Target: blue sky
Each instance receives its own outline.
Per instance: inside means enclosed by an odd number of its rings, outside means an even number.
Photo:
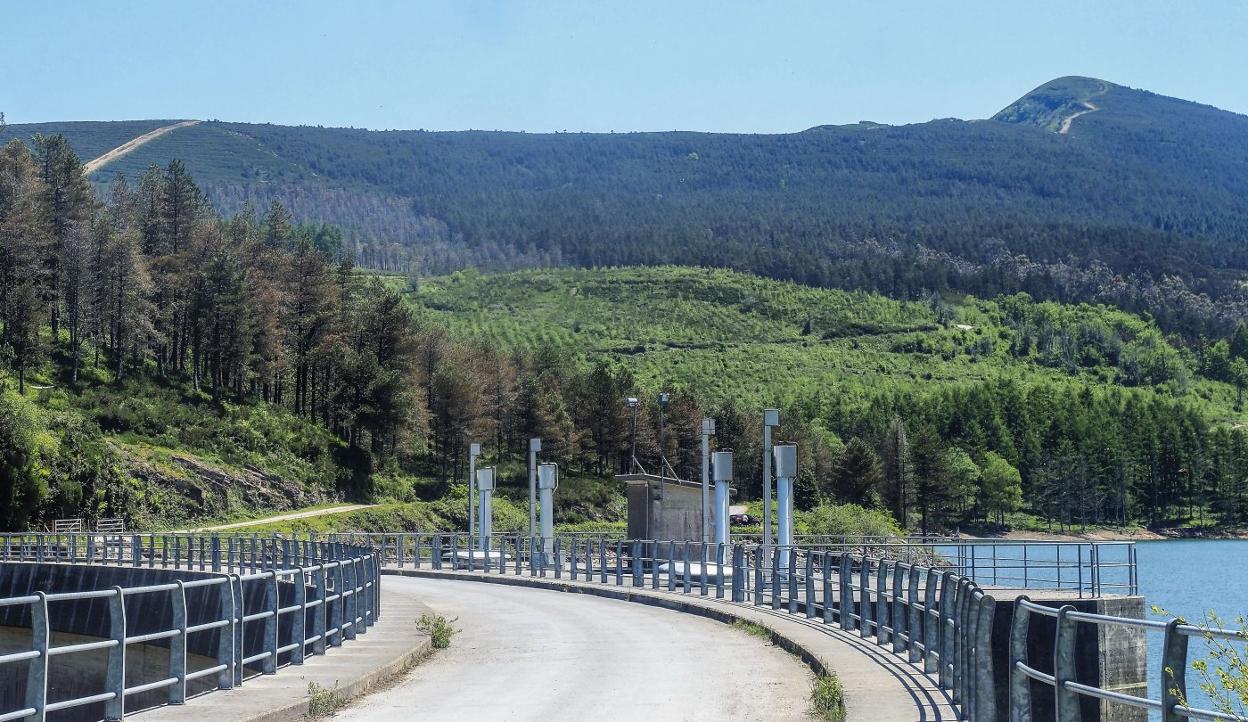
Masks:
[[[1248,113],[1248,1],[1173,2],[1145,0],[894,2],[648,2],[534,2],[202,1],[18,2],[0,1],[5,43],[0,50],[0,106],[10,123],[86,119],[188,118],[386,128],[626,131],[676,129],[745,132],[788,132],[820,124],[871,120],[890,123],[920,122],[939,117],[983,118],[1050,78],[1078,73]]]

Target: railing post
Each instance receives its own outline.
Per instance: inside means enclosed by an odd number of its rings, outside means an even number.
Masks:
[[[642,558],[642,542],[639,540],[632,540],[632,564],[633,586],[639,588],[644,586],[644,566]]]
[[[943,689],[949,689],[952,684],[951,649],[953,645],[953,638],[949,629],[953,621],[953,614],[955,610],[957,593],[956,575],[951,571],[945,571],[941,576],[940,595],[938,606],[937,649],[940,657],[937,673],[938,684]]]
[[[780,562],[783,549],[778,545],[771,548],[772,553],[770,562],[771,566],[770,584],[771,596],[771,606],[773,610],[780,610],[784,591],[781,585],[780,569],[781,567]]]
[[[906,651],[908,636],[906,629],[907,619],[904,596],[905,575],[901,569],[909,567],[899,561],[894,561],[892,567],[892,610],[890,616],[892,622],[893,632],[892,636],[893,652],[897,654]]]
[[[244,665],[243,660],[245,656],[244,635],[245,624],[243,620],[246,614],[246,602],[242,577],[238,574],[230,576],[230,582],[235,614],[231,627],[232,633],[233,666],[231,670],[232,680],[232,686],[236,687],[242,685],[244,674]]]
[[[104,703],[106,720],[121,720],[124,716],[125,691],[126,629],[126,620],[123,589],[119,586],[114,586],[112,595],[108,597],[109,613],[109,637],[116,643],[108,649],[105,691],[114,695]]]
[[[186,678],[187,668],[186,664],[187,648],[187,607],[185,587],[183,580],[175,580],[176,589],[171,591],[171,602],[173,627],[178,633],[169,639],[169,652],[168,665],[169,677],[176,680],[168,691],[168,702],[175,705],[184,704],[186,700],[187,684]]]
[[[683,556],[683,590],[685,594],[690,594],[692,582],[691,563],[691,541],[686,541],[684,545]]]
[[[623,585],[623,540],[617,539],[615,546],[616,563],[615,576],[615,583],[618,587]]]
[[[763,557],[764,547],[761,545],[757,545],[755,551],[754,586],[754,606],[763,606],[763,566],[765,562]]]
[[[918,590],[919,572],[919,567],[911,565],[909,569],[908,578],[908,591],[907,595],[908,619],[907,625],[908,637],[908,660],[912,663],[920,661],[922,652],[920,648],[922,638],[923,620],[919,608],[919,594]]]
[[[294,602],[299,608],[292,622],[291,643],[298,645],[290,652],[290,664],[295,665],[302,665],[306,651],[306,643],[307,591],[304,567],[298,567],[294,579]]]
[[[815,552],[812,550],[807,550],[805,554],[804,574],[805,600],[805,611],[807,619],[813,619],[816,615],[815,583],[814,568],[814,556]]]
[[[974,672],[975,681],[973,685],[973,709],[975,722],[995,722],[997,715],[997,704],[994,680],[994,669],[992,647],[992,631],[997,601],[991,596],[985,595],[979,599],[976,621]]]
[[[47,681],[49,662],[48,652],[50,637],[46,594],[40,590],[34,593],[38,600],[30,605],[31,617],[32,642],[31,649],[39,654],[28,661],[25,694],[25,706],[34,709],[35,713],[25,719],[31,722],[45,722],[46,716]]]
[[[865,638],[869,636],[872,630],[873,605],[870,598],[870,562],[868,557],[864,554],[861,559],[861,565],[859,571],[860,600],[858,606],[859,618],[858,622],[860,637]]]
[[[882,556],[877,563],[876,586],[876,606],[875,615],[877,644],[883,646],[891,642],[891,632],[887,630],[892,626],[889,617],[890,606],[887,598],[888,580],[888,571],[889,565]]]
[[[699,547],[700,579],[700,595],[706,597],[709,593],[707,568],[709,561],[707,550],[707,543],[705,541],[697,543]]]
[[[953,670],[953,683],[951,696],[954,702],[960,705],[964,704],[971,662],[969,628],[969,614],[973,592],[973,583],[965,577],[957,577],[956,598],[953,608],[954,627]]]
[[[725,595],[724,574],[725,546],[723,543],[716,543],[715,548],[716,581],[715,584],[716,589],[715,596],[718,599],[723,599]],[[733,601],[736,601],[735,596],[735,572],[734,575]]]
[[[1056,722],[1080,722],[1081,715],[1078,694],[1066,688],[1065,683],[1075,679],[1075,649],[1076,623],[1068,619],[1067,615],[1074,610],[1074,606],[1064,605],[1058,611],[1056,620],[1057,624],[1054,647],[1054,702]]]
[[[1175,712],[1175,706],[1183,703],[1187,696],[1186,679],[1188,637],[1176,631],[1181,621],[1176,618],[1169,621],[1165,628],[1164,633],[1160,674],[1161,680],[1162,722],[1181,722],[1184,718]]]
[[[236,615],[233,576],[226,576],[221,584],[217,584],[219,618],[226,623],[217,630],[217,650],[216,657],[217,665],[225,668],[217,673],[217,686],[221,689],[231,689],[234,685],[235,651],[234,646]]]
[[[844,551],[840,554],[838,579],[839,585],[839,605],[838,616],[841,628],[847,631],[852,630],[854,621],[852,615],[854,607],[852,585],[852,560],[849,553]]]
[[[1009,675],[1009,705],[1011,722],[1032,722],[1031,679],[1017,667],[1021,664],[1027,664],[1029,660],[1028,651],[1029,618],[1030,612],[1025,605],[1030,600],[1024,594],[1015,601],[1009,641],[1008,671]]]
[[[791,546],[783,553],[788,555],[787,564],[785,568],[786,581],[788,600],[787,610],[789,614],[796,614],[798,602],[797,567],[797,559],[798,557],[796,547]]]
[[[937,611],[937,602],[938,580],[942,578],[939,572],[933,568],[928,568],[925,582],[923,620],[923,668],[925,673],[931,673],[936,671],[939,655],[938,651],[939,623],[940,617]]]
[[[313,613],[313,628],[312,635],[315,639],[312,649],[313,655],[324,655],[326,645],[326,627],[327,611],[326,572],[324,560],[312,571],[314,601],[316,602]]]
[[[267,572],[269,576],[265,578],[264,608],[268,615],[264,620],[263,648],[267,655],[263,660],[262,673],[268,675],[275,674],[277,665],[278,632],[279,628],[278,621],[279,598],[277,576],[276,571],[271,569]]]
[[[343,561],[335,560],[333,568],[332,577],[334,584],[334,594],[335,598],[329,608],[329,630],[332,634],[330,646],[342,646],[344,627],[345,622],[346,600],[344,593],[344,574]]]
[[[670,592],[675,590],[675,541],[668,541],[667,558],[667,567],[668,571],[667,590]]]
[[[823,614],[822,616],[824,624],[832,624],[834,619],[832,573],[832,552],[825,550],[822,557],[823,587],[822,599],[823,607]]]

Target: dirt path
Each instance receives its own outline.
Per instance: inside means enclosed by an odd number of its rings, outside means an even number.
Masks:
[[[208,531],[224,531],[284,521],[303,519],[327,515],[344,513],[371,508],[376,505],[357,504],[353,505],[344,505],[284,514],[258,519],[215,526],[198,528],[189,531],[201,532]]]
[[[1088,102],[1082,102],[1086,110],[1077,112],[1069,116],[1064,119],[1059,130],[1059,134],[1068,134],[1073,120],[1083,115],[1097,111],[1099,107],[1092,103]]]
[[[132,139],[121,145],[88,162],[84,166],[84,174],[90,174],[99,169],[108,163],[129,153],[148,142],[174,130],[195,125],[201,122],[200,120],[187,120],[155,129]]]

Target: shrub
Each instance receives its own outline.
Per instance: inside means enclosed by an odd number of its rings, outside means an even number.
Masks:
[[[444,649],[449,647],[453,635],[461,631],[454,628],[454,623],[458,619],[448,619],[444,616],[431,613],[423,613],[416,623],[418,629],[429,635],[434,649]]]

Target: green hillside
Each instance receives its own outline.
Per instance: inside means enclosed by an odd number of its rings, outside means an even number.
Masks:
[[[408,296],[430,319],[466,339],[488,339],[507,348],[555,348],[591,363],[602,358],[631,370],[648,387],[688,388],[718,401],[733,400],[748,406],[799,404],[830,394],[856,394],[875,388],[921,388],[1006,378],[1064,384],[1148,388],[1148,393],[1186,397],[1220,420],[1239,419],[1232,387],[1198,377],[1192,357],[1168,345],[1152,323],[1112,308],[1035,303],[1024,297],[987,301],[973,299],[899,302],[874,294],[815,288],[729,271],[680,267],[581,269],[533,270],[490,275],[471,271],[421,280]],[[1156,378],[1142,379],[1126,360],[1144,349],[1163,356],[1169,367]],[[1097,336],[1097,340],[1057,349],[1070,336]],[[1117,348],[1107,355],[1100,351],[1103,345]]]

